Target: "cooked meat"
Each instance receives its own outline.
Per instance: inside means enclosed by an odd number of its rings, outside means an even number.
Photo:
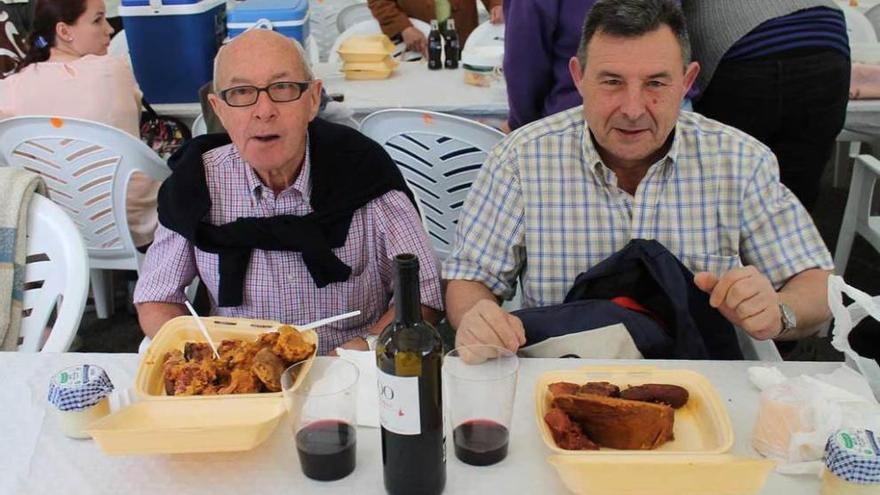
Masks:
[[[565,382],[557,382],[549,385],[548,387],[549,391],[553,397],[564,395],[576,394],[580,387],[579,385],[573,383]]]
[[[550,430],[556,444],[561,448],[569,450],[598,450],[598,446],[585,435],[583,433],[579,425],[573,422],[566,413],[557,408],[552,408],[545,414],[544,419]]]
[[[179,376],[179,365],[185,362],[184,354],[179,350],[175,349],[166,353],[163,360],[163,370],[164,388],[167,395],[174,395],[175,383]]]
[[[683,407],[687,402],[689,398],[689,392],[684,388],[676,385],[660,384],[646,384],[627,388],[620,393],[620,397],[624,399],[655,403],[666,404],[676,409]]]
[[[217,380],[216,368],[211,361],[190,361],[175,365],[170,374],[174,384],[173,395],[200,395],[206,390],[210,390]]]
[[[299,331],[287,325],[283,325],[279,328],[277,340],[271,351],[283,360],[289,365],[307,358],[313,354],[315,350],[315,345],[305,341]]]
[[[236,394],[257,393],[261,391],[262,384],[259,380],[250,370],[237,368],[231,371],[229,384],[222,387],[217,390],[217,394]]]
[[[208,343],[200,342],[187,342],[184,346],[184,350],[183,355],[187,361],[199,361],[207,359],[213,359],[213,351]]]
[[[589,382],[579,387],[577,394],[592,394],[607,397],[620,397],[620,391],[619,387],[608,382]]]
[[[262,348],[255,356],[253,365],[251,369],[258,378],[270,392],[277,392],[281,391],[280,378],[285,368],[284,363],[268,348]]]
[[[581,395],[564,395],[556,397],[552,400],[552,405],[562,410],[574,421],[578,423],[589,438],[601,446],[619,449],[635,449],[648,450],[656,448],[673,438],[674,410],[666,405],[606,397],[590,394]]]

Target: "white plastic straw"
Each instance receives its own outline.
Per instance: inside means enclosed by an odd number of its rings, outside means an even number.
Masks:
[[[189,301],[185,301],[185,305],[192,315],[196,322],[199,329],[200,329],[211,348],[216,359],[220,359],[219,352],[218,354],[217,348],[212,339],[207,329],[204,325],[200,318],[192,306]]]

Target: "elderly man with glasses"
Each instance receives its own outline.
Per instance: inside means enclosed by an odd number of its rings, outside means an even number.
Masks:
[[[397,167],[381,146],[352,129],[317,119],[322,81],[314,79],[299,43],[271,31],[257,30],[242,34],[220,50],[215,61],[215,93],[209,100],[230,135],[209,135],[196,138],[169,160],[174,174],[162,185],[159,202],[160,226],[143,265],[135,294],[140,323],[145,334],[151,338],[167,320],[186,313],[184,288],[198,275],[208,290],[213,314],[303,323],[352,310],[361,310],[361,316],[319,328],[320,352],[327,353],[340,346],[366,349],[368,336],[376,334],[391,320],[392,258],[399,253],[415,253],[421,260],[421,298],[425,317],[436,322],[442,309],[439,268],[410,193]]]

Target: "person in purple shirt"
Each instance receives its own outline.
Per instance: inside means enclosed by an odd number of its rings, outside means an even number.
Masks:
[[[547,116],[582,104],[582,99],[573,83],[569,70],[569,60],[576,54],[584,21],[595,0],[505,0],[502,4],[505,22],[505,52],[503,66],[507,86],[509,107],[508,126],[512,130]]]

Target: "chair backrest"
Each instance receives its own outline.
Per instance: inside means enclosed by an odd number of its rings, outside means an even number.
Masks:
[[[193,137],[201,135],[207,134],[207,126],[204,117],[204,115],[200,113],[194,120],[191,127],[192,135]]]
[[[490,22],[485,22],[476,27],[468,38],[463,49],[470,47],[485,46],[500,46],[503,48],[504,44],[505,28],[504,24],[493,24]]]
[[[126,213],[126,197],[127,185],[132,174],[140,172],[156,180],[163,180],[171,173],[159,156],[138,139],[117,128],[86,120],[43,116],[28,116],[0,120],[0,158],[9,166],[25,169],[41,175],[47,184],[50,198],[67,212],[79,229],[87,247],[92,268],[138,269],[138,256],[129,231]]]
[[[491,148],[503,138],[504,133],[480,123],[463,118],[435,112],[405,109],[392,109],[379,111],[369,115],[361,121],[361,132],[381,144],[400,168],[409,185],[418,195],[420,208],[425,219],[425,226],[440,260],[445,259],[451,250],[460,211],[470,187]]]
[[[880,4],[877,4],[869,9],[865,14],[865,17],[868,19],[875,31],[875,33],[880,33]]]
[[[877,33],[866,15],[854,8],[847,6],[842,6],[843,10],[850,42],[878,42]]]
[[[340,59],[337,51],[343,42],[350,37],[354,35],[360,35],[381,34],[381,29],[378,22],[374,19],[359,21],[338,35],[327,57],[329,63],[339,63]],[[395,44],[395,48],[393,54],[394,58],[404,58],[408,61],[415,61],[421,59],[420,55],[408,52],[407,53],[405,45],[402,41]],[[410,22],[418,29],[428,36],[430,32],[430,25],[418,19],[410,18]]]
[[[27,232],[27,259],[23,273],[23,317],[21,325],[22,342],[18,351],[38,352],[54,309],[55,319],[42,350],[48,352],[64,352],[69,348],[77,332],[88,293],[89,281],[89,266],[84,243],[75,224],[62,208],[45,197],[35,194],[29,206]]]
[[[365,3],[354,3],[341,9],[336,17],[335,22],[338,33],[342,33],[352,26],[359,22],[374,19],[368,5]]]

